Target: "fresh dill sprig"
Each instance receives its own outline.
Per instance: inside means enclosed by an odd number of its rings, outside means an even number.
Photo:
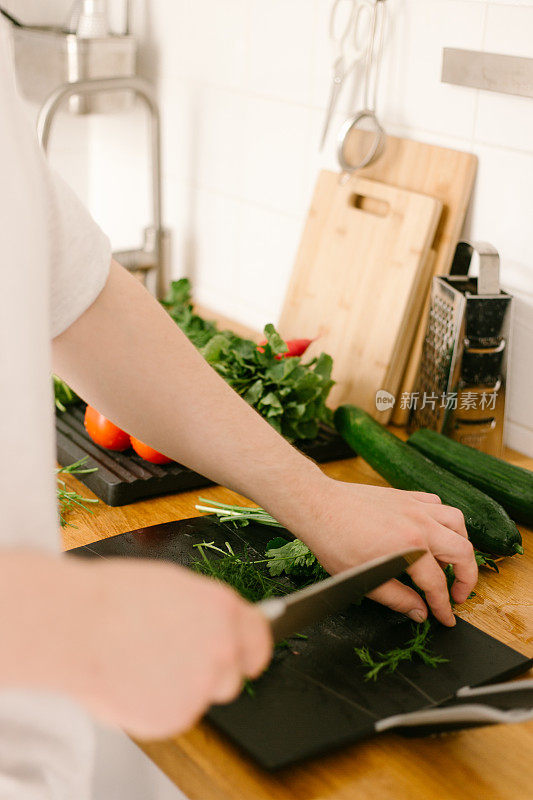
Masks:
[[[256,602],[274,596],[284,595],[291,591],[291,587],[264,574],[256,565],[266,561],[256,561],[249,558],[247,552],[242,556],[235,554],[229,543],[226,542],[226,550],[218,547],[212,542],[204,542],[196,545],[201,557],[197,560],[192,562],[190,566],[193,570],[201,574],[218,580],[230,585],[243,597],[250,602]],[[222,557],[209,559],[205,553],[206,549],[217,552]]]
[[[90,504],[98,503],[98,499],[84,497],[74,490],[68,490],[65,482],[61,478],[57,477],[57,496],[59,507],[60,522],[63,527],[68,524],[66,517],[69,510],[75,505],[82,508],[90,513],[94,512],[87,506]],[[87,474],[95,472],[97,468],[89,468],[85,467],[87,456],[69,465],[56,469],[56,477],[62,474],[69,475],[76,475]]]
[[[298,539],[289,541],[279,537],[268,543],[266,550],[267,565],[271,576],[275,577],[284,574],[296,579],[299,585],[311,583],[327,578],[328,574],[320,564],[316,557],[305,543]],[[217,515],[221,522],[230,522],[238,527],[247,525],[252,522],[272,527],[283,528],[281,524],[261,507],[246,507],[211,501],[199,497],[199,503],[194,507],[199,511]]]
[[[413,636],[403,647],[394,648],[384,653],[378,652],[373,656],[368,647],[354,648],[355,652],[363,664],[369,668],[365,675],[365,680],[376,680],[381,671],[394,672],[402,661],[411,661],[416,656],[428,666],[435,668],[442,663],[447,663],[447,659],[432,652],[429,648],[431,622],[427,619],[422,624],[412,626]]]
[[[474,551],[476,563],[479,567],[485,567],[497,573],[500,571],[495,560],[490,556],[478,550]],[[455,572],[452,564],[448,564],[444,569],[444,573],[446,578],[448,590],[451,593],[451,588],[455,580]],[[476,596],[476,592],[472,590],[467,599],[470,599]],[[453,599],[450,593],[450,601],[452,606],[455,604]]]
[[[207,564],[193,567],[207,575],[218,578],[230,584],[244,596],[255,601],[271,595],[263,593],[265,586],[256,587],[257,574],[262,582],[266,578],[257,568],[257,564],[266,563],[272,578],[285,575],[294,581],[298,587],[307,586],[329,576],[309,547],[299,539],[288,541],[279,536],[267,544],[265,561],[243,561],[235,555],[227,542],[227,552],[216,547],[210,542],[196,547],[208,546],[222,554],[222,559],[210,562],[202,552]],[[365,680],[375,680],[382,671],[394,672],[400,663],[417,657],[425,664],[434,668],[448,660],[430,651],[428,646],[430,635],[430,621],[412,627],[413,634],[403,647],[394,648],[386,652],[371,653],[368,647],[354,649],[361,662],[367,666]],[[237,526],[248,525],[250,521],[279,528],[284,527],[262,508],[231,505],[198,498],[201,504],[196,505],[197,510],[217,515],[222,522],[233,522]],[[497,570],[496,564],[488,557],[476,551],[477,563]],[[449,589],[454,579],[453,566],[449,564],[445,571]],[[244,593],[244,585],[249,582],[255,586],[251,597]],[[284,593],[291,591],[284,586]]]
[[[221,522],[231,522],[238,526],[244,526],[248,525],[250,521],[274,527],[282,528],[285,526],[282,525],[263,509],[258,507],[247,507],[227,504],[209,500],[199,497],[200,503],[195,506],[196,510],[211,514],[216,514],[219,518]]]

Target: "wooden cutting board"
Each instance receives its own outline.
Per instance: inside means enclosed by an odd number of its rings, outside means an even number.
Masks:
[[[434,261],[430,276],[449,273],[456,245],[460,238],[473,188],[477,165],[477,157],[470,153],[387,135],[384,149],[378,160],[360,171],[361,176],[413,191],[421,192],[437,198],[443,203],[443,210],[433,244]],[[410,353],[398,393],[413,391],[421,355],[429,307],[429,291],[410,349]],[[365,132],[354,128],[345,145],[345,153],[348,160],[354,163],[360,154]],[[406,424],[408,412],[397,402],[391,420],[398,425]],[[432,282],[428,279],[428,288]]]
[[[280,332],[285,338],[302,337],[318,339],[312,346],[315,352],[324,350],[333,356],[335,385],[330,396],[333,406],[346,402],[357,403],[385,424],[390,416],[391,408],[381,411],[376,410],[376,391],[382,389],[395,395],[403,374],[411,342],[428,282],[424,270],[442,209],[442,203],[436,198],[402,189],[354,175],[343,183],[338,173],[323,170],[319,175],[280,321]]]

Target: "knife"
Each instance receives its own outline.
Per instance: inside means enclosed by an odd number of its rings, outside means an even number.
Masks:
[[[397,576],[427,552],[423,549],[409,549],[394,554],[381,557],[352,568],[284,597],[269,598],[256,604],[258,608],[270,623],[274,641],[278,642],[299,631],[303,628],[345,608],[385,582]]]

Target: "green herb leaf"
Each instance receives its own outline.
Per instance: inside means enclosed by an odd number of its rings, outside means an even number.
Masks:
[[[52,376],[53,382],[55,405],[59,411],[64,412],[67,406],[77,403],[80,399],[79,397],[62,379],[55,375]]]
[[[75,505],[91,513],[92,513],[89,504],[99,503],[96,498],[86,498],[75,491],[67,489],[66,483],[61,478],[57,477],[57,497],[59,505],[60,522],[63,527],[68,524],[66,516],[69,510]],[[92,468],[86,468],[87,457],[85,457],[67,466],[56,469],[56,476],[63,474],[79,475],[92,473],[98,470],[96,467]]]
[[[247,551],[241,556],[234,553],[230,545],[226,542],[226,550],[219,548],[212,542],[204,542],[195,546],[200,553],[200,558],[189,565],[192,569],[201,574],[231,585],[244,598],[250,602],[256,602],[274,596],[278,596],[286,594],[290,591],[290,587],[273,579],[258,568],[258,563],[249,557]],[[214,557],[208,558],[206,551],[212,553]]]
[[[282,354],[288,351],[288,346],[271,323],[269,323],[264,328],[264,332],[268,345],[275,354]]]
[[[311,583],[325,578],[329,575],[320,564],[316,557],[305,543],[298,539],[288,542],[280,538],[268,544],[266,554],[268,571],[273,577],[285,574],[294,578],[299,582]],[[281,541],[285,543],[274,547],[272,545]]]
[[[214,323],[204,320],[193,311],[190,282],[186,278],[173,282],[162,304],[188,337],[222,378],[268,421],[279,432],[289,440],[312,439],[316,437],[321,423],[331,424],[332,412],[325,404],[333,382],[331,378],[331,357],[324,354],[304,365],[299,357],[281,358],[287,351],[287,345],[271,323],[266,325],[264,331],[266,343],[260,350],[254,341],[240,337],[229,331],[219,331]]]
[[[442,663],[447,663],[447,659],[432,652],[429,648],[431,625],[429,619],[420,624],[412,626],[413,637],[406,642],[405,646],[394,648],[386,652],[378,652],[373,656],[368,647],[354,648],[354,649],[362,664],[369,668],[365,674],[365,680],[376,680],[381,671],[394,672],[402,661],[410,661],[417,656],[425,665],[435,668]]]

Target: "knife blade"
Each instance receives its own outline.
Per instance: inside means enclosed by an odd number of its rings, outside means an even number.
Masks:
[[[299,631],[303,628],[345,608],[385,582],[397,576],[428,551],[414,548],[378,558],[352,568],[284,597],[269,598],[256,604],[270,623],[274,641],[278,642]]]

